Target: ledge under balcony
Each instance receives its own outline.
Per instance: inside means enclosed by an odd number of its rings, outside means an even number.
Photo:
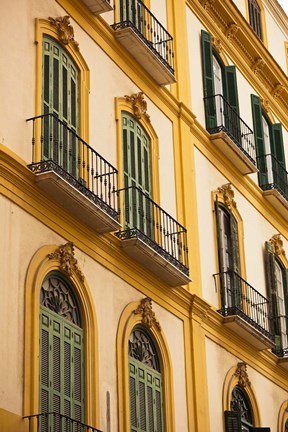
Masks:
[[[115,31],[115,37],[158,84],[161,85],[171,84],[176,82],[174,68],[173,38],[144,4],[141,0],[125,0],[125,7],[123,4],[120,13],[120,22],[114,24],[112,27]]]
[[[123,215],[125,229],[116,234],[122,241],[122,248],[127,254],[140,263],[170,286],[173,287],[186,284],[190,282],[188,260],[187,235],[186,229],[167,213],[146,194],[142,192],[139,188],[131,186],[119,191],[120,201],[124,210]]]
[[[23,417],[24,420],[28,421],[28,432],[38,431],[37,432],[50,430],[55,432],[60,431],[77,431],[101,432],[100,430],[92,426],[90,426],[80,421],[71,418],[66,415],[60,414],[56,412],[46,412],[44,413],[35,414]]]
[[[93,14],[96,15],[113,10],[112,0],[82,0],[83,3],[86,4],[86,5]]]
[[[239,336],[246,341],[253,345],[256,349],[261,350],[275,347],[274,336],[270,333],[270,327],[268,307],[269,301],[234,271],[226,271],[214,275],[217,288],[220,289],[221,297],[221,309],[217,311],[223,316],[223,324],[228,327]]]
[[[271,154],[268,154],[260,157],[257,157],[257,161],[261,178],[261,182],[260,186],[263,191],[263,195],[280,214],[288,221],[288,174],[284,166]]]
[[[249,127],[241,118],[238,114],[223,97],[221,94],[216,95],[204,98],[206,118],[206,128],[210,135],[210,140],[222,154],[224,154],[239,171],[243,175],[254,173],[258,171],[256,165],[256,154],[253,131]]]
[[[79,137],[75,131],[60,120],[53,114],[46,114],[26,120],[32,123],[32,163],[27,166],[35,175],[35,183],[59,204],[97,232],[101,234],[118,230],[121,226],[119,222],[117,187],[118,171],[83,140]]]

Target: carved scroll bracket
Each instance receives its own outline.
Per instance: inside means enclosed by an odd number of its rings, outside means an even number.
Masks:
[[[72,26],[70,24],[70,18],[69,16],[66,16],[62,17],[52,18],[50,17],[48,18],[51,24],[55,26],[57,28],[57,32],[60,40],[64,45],[68,45],[71,42],[78,50],[79,48],[79,44],[75,41],[74,36],[74,30]]]
[[[239,29],[239,26],[235,23],[230,23],[228,28],[225,32],[225,34],[228,40],[229,40],[233,39],[236,35]]]
[[[251,385],[251,383],[248,377],[247,368],[247,364],[243,362],[239,362],[237,365],[237,368],[234,374],[234,376],[238,378],[238,382],[240,386],[244,388],[247,386]]]
[[[125,99],[132,104],[133,113],[137,119],[142,119],[140,118],[145,117],[150,123],[150,117],[147,113],[147,103],[145,99],[144,100],[144,96],[143,92],[139,92],[139,93],[132,94],[131,96],[125,95]]]
[[[72,242],[67,242],[66,244],[59,247],[55,252],[48,255],[49,260],[50,259],[57,259],[60,263],[60,269],[67,273],[70,277],[73,271],[78,275],[81,281],[84,281],[84,276],[78,266],[77,261],[75,257],[74,246]]]
[[[276,234],[272,236],[272,237],[269,241],[273,248],[275,255],[280,256],[282,256],[281,255],[285,257],[285,251],[283,246],[283,242],[280,234]]]
[[[230,209],[234,208],[236,209],[237,208],[237,204],[235,200],[234,199],[234,192],[232,188],[230,183],[229,183],[219,187],[217,191],[223,196],[224,203],[226,207]]]
[[[142,316],[142,323],[150,328],[154,325],[160,330],[161,330],[161,328],[160,324],[156,318],[155,315],[154,311],[152,309],[152,302],[151,298],[145,297],[147,298],[142,299],[139,306],[134,310],[134,314],[141,314]]]

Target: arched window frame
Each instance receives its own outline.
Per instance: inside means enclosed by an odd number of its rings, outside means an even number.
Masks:
[[[79,134],[84,141],[89,141],[89,103],[90,81],[90,73],[86,62],[80,52],[77,43],[71,41],[66,44],[63,44],[56,26],[51,23],[51,21],[37,18],[35,24],[36,63],[36,93],[35,116],[42,115],[42,77],[43,41],[44,35],[49,36],[62,46],[67,52],[76,65],[79,71],[79,121],[80,119],[79,128]],[[35,160],[40,160],[41,158],[40,148],[36,148]]]
[[[164,335],[155,321],[152,325],[143,323],[143,318],[138,308],[141,307],[141,301],[131,303],[123,310],[118,327],[117,336],[117,354],[118,388],[119,405],[118,410],[119,432],[126,432],[130,430],[130,421],[129,382],[129,371],[128,366],[129,362],[127,349],[129,337],[134,327],[138,325],[145,327],[155,341],[161,359],[162,367],[162,377],[164,401],[164,414],[165,432],[171,432],[175,430],[174,403],[173,404],[174,395],[173,388],[172,365],[167,343]]]
[[[122,127],[122,112],[126,112],[131,115],[146,133],[150,141],[150,161],[151,167],[152,199],[160,205],[159,169],[159,141],[155,130],[146,111],[138,114],[135,110],[135,105],[133,105],[133,98],[135,95],[130,96],[115,98],[115,115],[116,123],[117,145],[117,156],[118,172],[122,174],[119,177],[119,189],[124,188],[123,177],[123,150]],[[124,203],[120,203],[120,207],[121,209]]]
[[[37,414],[39,409],[39,332],[40,292],[42,284],[48,274],[52,272],[60,272],[68,279],[74,288],[82,312],[83,326],[83,330],[85,334],[85,345],[84,349],[85,367],[85,422],[101,429],[99,425],[99,398],[98,353],[98,340],[97,323],[93,300],[86,280],[77,265],[77,260],[69,267],[69,261],[67,267],[62,265],[60,249],[57,245],[50,245],[44,246],[37,251],[31,260],[28,268],[25,283],[25,322],[24,327],[25,331],[24,372],[24,415],[30,415]]]
[[[277,431],[280,432],[286,432],[287,430],[287,428],[285,428],[285,425],[288,424],[288,400],[287,400],[282,403],[282,404],[279,411],[278,420]]]

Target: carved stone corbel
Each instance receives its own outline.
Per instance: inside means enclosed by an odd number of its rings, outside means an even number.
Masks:
[[[276,99],[278,98],[283,91],[284,90],[284,86],[280,83],[279,83],[275,85],[271,92],[271,95]]]
[[[223,49],[223,47],[220,39],[215,37],[213,37],[212,41],[214,49],[220,54],[222,53]]]
[[[275,255],[280,256],[286,256],[285,251],[283,246],[283,242],[280,234],[276,234],[272,236],[272,237],[269,241],[270,244],[272,245]]]
[[[235,200],[234,199],[234,192],[232,188],[230,183],[229,183],[222,186],[217,189],[218,193],[222,195],[223,197],[224,202],[225,206],[229,209],[234,208],[236,209],[237,208],[237,204]]]
[[[69,16],[65,16],[63,17],[52,18],[50,17],[48,18],[51,24],[55,26],[57,29],[58,35],[60,40],[64,45],[68,45],[70,42],[73,43],[76,48],[79,49],[79,44],[75,41],[74,36],[74,30],[72,26],[70,24],[70,18]]]
[[[142,323],[150,328],[154,325],[160,330],[161,330],[161,328],[160,324],[157,319],[156,320],[155,314],[152,309],[152,299],[147,297],[143,299],[140,302],[139,306],[134,310],[134,314],[141,314],[142,316]]]
[[[77,259],[75,258],[74,245],[72,242],[67,242],[67,243],[61,246],[54,252],[50,254],[48,254],[48,258],[51,259],[56,259],[59,261],[60,265],[60,269],[67,273],[70,277],[73,271],[78,275],[81,281],[85,280],[84,279],[84,275],[79,268],[77,263]]]
[[[244,388],[248,385],[248,387],[251,383],[248,377],[247,368],[247,364],[243,362],[240,362],[237,364],[237,368],[234,374],[234,376],[238,378],[238,382],[240,386]]]
[[[270,105],[268,99],[261,98],[261,105],[267,113],[270,111]]]
[[[130,102],[131,102],[134,114],[137,119],[142,119],[140,118],[144,117],[149,121],[150,121],[150,117],[147,113],[147,102],[145,101],[143,92],[139,92],[139,93],[132,94],[131,96],[125,95],[125,99]]]
[[[265,64],[262,58],[256,58],[251,67],[252,70],[256,75],[264,68]]]
[[[225,32],[225,34],[228,40],[230,40],[234,38],[239,29],[239,26],[235,23],[230,23],[228,28]]]

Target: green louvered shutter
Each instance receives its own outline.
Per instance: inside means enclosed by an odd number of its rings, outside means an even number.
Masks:
[[[231,242],[232,268],[233,271],[231,280],[233,288],[234,305],[242,310],[243,306],[242,301],[242,294],[240,274],[240,265],[239,244],[238,225],[235,219],[231,213],[230,215],[230,226]]]
[[[224,267],[224,262],[223,258],[224,254],[224,246],[222,240],[223,235],[222,234],[223,226],[222,228],[221,217],[221,210],[219,206],[218,200],[218,196],[216,196],[215,205],[216,220],[217,232],[218,253],[219,267],[220,279],[221,301],[221,306],[223,309],[226,305],[225,294],[225,275],[223,275],[223,273],[226,269]]]
[[[239,107],[238,94],[237,83],[236,70],[235,66],[228,66],[224,68],[225,79],[224,96],[228,103],[232,107],[236,114],[235,114],[230,111],[227,114],[226,120],[225,124],[227,124],[228,129],[234,139],[236,139],[237,143],[241,145],[241,131],[239,115]]]
[[[131,432],[164,432],[163,407],[163,400],[162,379],[160,373],[141,362],[129,357],[129,382],[130,404],[130,418]]]
[[[240,412],[234,411],[225,411],[225,432],[241,432],[242,428],[241,427],[241,417]]]
[[[280,328],[279,317],[279,313],[277,293],[277,284],[275,264],[275,257],[273,248],[270,242],[265,242],[265,270],[267,286],[267,295],[270,302],[269,305],[270,313],[271,333],[275,336],[276,350],[279,350],[281,347]]]
[[[253,118],[254,136],[256,148],[257,161],[258,169],[259,169],[258,176],[260,186],[268,184],[268,176],[266,158],[266,153],[264,139],[262,120],[262,116],[261,101],[259,97],[255,95],[251,95],[252,110]]]
[[[283,285],[284,297],[285,305],[286,323],[286,329],[288,332],[288,268],[284,268],[282,269]],[[286,347],[282,347],[284,348],[288,348],[288,346]]]
[[[204,98],[209,97],[209,99],[205,99],[205,108],[206,126],[207,130],[215,128],[217,126],[216,107],[214,95],[215,95],[214,83],[213,70],[213,55],[212,50],[211,35],[207,32],[201,29],[202,63],[203,82],[204,90]]]
[[[271,151],[274,158],[272,158],[273,182],[277,184],[286,195],[288,195],[288,179],[286,169],[284,147],[283,143],[282,124],[273,124],[271,127]]]
[[[73,419],[80,421],[84,421],[84,362],[83,339],[83,330],[79,328],[45,307],[40,306],[40,351],[41,355],[40,364],[40,412],[54,412],[65,415]],[[57,417],[53,420],[49,420],[49,425],[51,431],[55,430],[61,427],[59,423],[59,418]]]
[[[43,114],[53,114],[75,133],[79,134],[79,73],[76,65],[67,53],[56,41],[46,35],[43,39],[43,77],[42,92]],[[58,164],[75,177],[77,177],[79,169],[78,164],[78,143],[74,134],[69,134],[65,128],[60,127],[59,122],[51,117],[46,117],[44,121],[42,135],[43,133],[42,159],[51,159]]]
[[[124,185],[125,189],[125,222],[126,228],[138,228],[149,237],[153,236],[152,229],[152,207],[149,199],[152,195],[151,166],[150,141],[145,131],[135,119],[127,113],[122,112],[123,147]],[[133,188],[137,187],[143,194],[139,193]],[[131,189],[126,189],[132,187]]]

